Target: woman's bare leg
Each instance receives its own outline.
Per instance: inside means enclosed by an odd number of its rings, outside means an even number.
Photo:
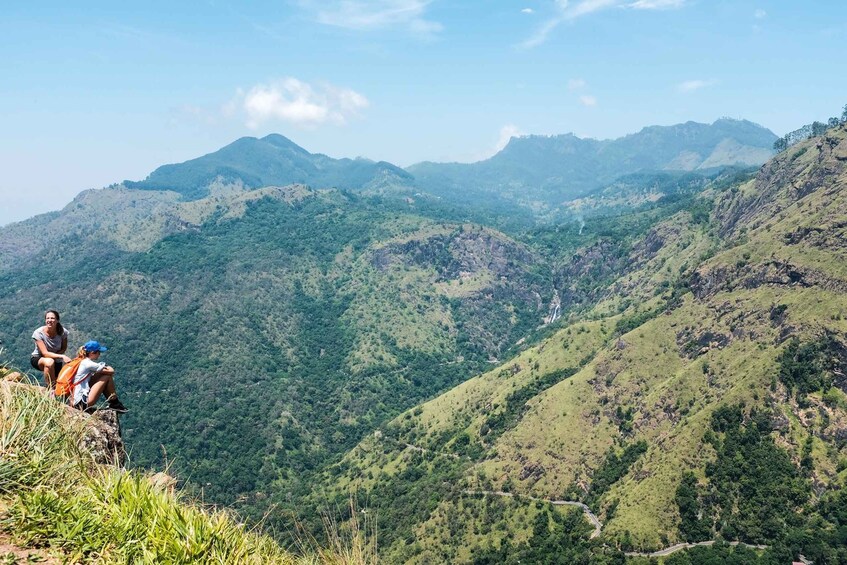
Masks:
[[[38,360],[39,368],[43,371],[46,385],[48,389],[52,390],[55,389],[56,382],[55,367],[55,360],[51,358],[43,357]]]
[[[106,393],[107,398],[113,394],[115,394],[115,387],[112,375],[107,375],[99,374],[92,377],[88,400],[88,405],[90,406],[94,405],[102,393]]]

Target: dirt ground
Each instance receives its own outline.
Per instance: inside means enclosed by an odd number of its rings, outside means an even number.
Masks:
[[[12,543],[11,536],[6,532],[0,530],[0,565],[21,565],[35,563],[46,565],[59,565],[64,562],[48,549],[30,548],[23,548]],[[4,514],[7,507],[3,501],[0,501],[0,517]]]
[[[63,561],[54,556],[47,549],[30,549],[22,548],[11,543],[8,535],[0,533],[0,565],[12,565],[36,563],[47,565],[60,565]]]

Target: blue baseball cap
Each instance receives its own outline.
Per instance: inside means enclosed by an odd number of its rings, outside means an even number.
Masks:
[[[85,343],[83,347],[84,350],[89,353],[97,351],[102,352],[108,351],[106,347],[101,345],[98,341],[92,340]]]

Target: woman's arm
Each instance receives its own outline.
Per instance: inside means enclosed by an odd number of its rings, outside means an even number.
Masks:
[[[35,339],[35,343],[38,350],[42,357],[44,357],[63,360],[63,362],[69,362],[70,358],[62,353],[55,353],[48,351],[46,346],[43,341]],[[63,347],[61,351],[64,352],[67,346],[66,342],[63,338]]]
[[[67,351],[68,343],[67,334],[63,334],[61,346],[58,352],[59,354],[63,354]]]

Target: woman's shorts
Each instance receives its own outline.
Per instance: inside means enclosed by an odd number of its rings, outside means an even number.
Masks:
[[[38,362],[43,357],[33,355],[30,359],[31,366],[36,370],[40,371],[42,370],[39,366]],[[58,377],[58,374],[61,370],[63,366],[63,361],[58,359],[54,359],[54,375]]]
[[[84,394],[83,394],[80,401],[73,405],[74,408],[80,410],[84,410],[89,407],[88,406],[88,397],[89,397],[88,393]]]

